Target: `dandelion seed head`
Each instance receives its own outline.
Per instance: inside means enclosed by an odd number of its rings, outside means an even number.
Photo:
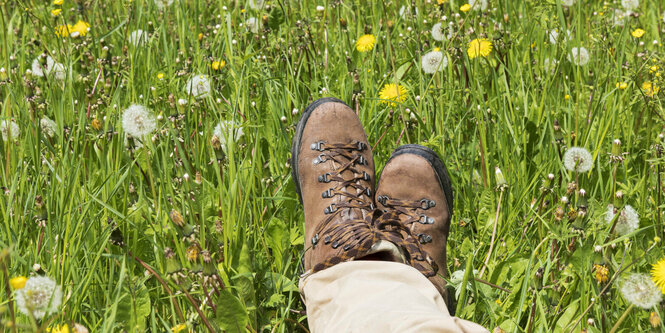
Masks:
[[[476,10],[480,10],[485,11],[488,7],[488,0],[469,0],[468,3],[472,9]]]
[[[259,31],[259,25],[258,20],[254,17],[250,17],[245,21],[245,25],[248,31],[253,32],[251,33],[257,34]]]
[[[638,8],[639,6],[639,0],[622,0],[621,3],[623,7],[627,10],[632,11]]]
[[[35,276],[29,278],[26,282],[24,288],[20,289],[15,292],[15,299],[18,307],[21,312],[26,315],[32,314],[36,319],[40,319],[47,315],[57,311],[62,301],[62,292],[60,286],[56,285],[55,281],[48,277],[42,276]]]
[[[13,121],[7,119],[0,122],[0,131],[2,134],[3,141],[13,141],[19,138],[20,132],[19,126]]]
[[[632,206],[626,205],[620,212],[616,222],[615,231],[618,235],[626,235],[633,232],[639,228],[639,217],[637,213]],[[608,207],[607,212],[605,218],[608,225],[614,219],[615,215],[614,210],[614,206],[610,204]]]
[[[577,172],[582,173],[589,171],[593,165],[593,158],[589,151],[584,148],[580,147],[570,147],[564,155],[564,165],[568,170]]]
[[[586,48],[582,47],[573,47],[571,50],[570,54],[568,56],[568,60],[578,66],[583,66],[587,64],[589,62],[590,58],[589,54]]]
[[[442,41],[447,38],[446,37],[443,32],[442,27],[442,23],[438,23],[434,24],[431,30],[431,34],[433,39],[437,41]]]
[[[219,142],[223,151],[225,152],[227,151],[227,147],[232,141],[237,143],[244,137],[243,127],[230,120],[223,120],[213,129],[213,134]]]
[[[156,119],[149,109],[141,105],[134,104],[123,111],[122,120],[122,126],[125,132],[135,138],[140,138],[147,134],[151,133],[156,127]]]
[[[56,62],[52,57],[48,56],[46,58],[46,66],[41,66],[39,57],[34,59],[31,67],[31,71],[33,75],[40,77],[48,76],[52,75],[56,80],[63,81],[65,78],[65,68],[63,64]]]
[[[209,96],[211,90],[210,81],[207,75],[202,74],[198,74],[193,76],[187,81],[185,89],[188,94],[198,99],[204,98]]]
[[[422,68],[424,72],[428,74],[432,74],[438,71],[442,71],[446,67],[448,63],[448,58],[440,51],[431,51],[422,56],[421,61]]]
[[[148,33],[140,29],[138,29],[132,32],[131,32],[128,38],[128,40],[132,45],[137,46],[141,46],[145,44],[148,40]]]
[[[154,0],[155,5],[161,10],[171,5],[174,1],[175,0]]]
[[[40,121],[40,126],[43,133],[48,137],[52,137],[56,134],[57,130],[57,125],[54,121],[47,117],[43,117]]]
[[[639,307],[646,309],[650,309],[659,303],[662,297],[662,294],[656,285],[649,277],[647,274],[639,273],[633,273],[625,279],[620,289],[623,296],[627,301]]]
[[[569,7],[573,6],[575,4],[575,0],[561,0],[561,4],[564,6]]]

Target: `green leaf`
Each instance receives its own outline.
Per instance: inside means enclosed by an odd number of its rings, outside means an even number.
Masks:
[[[129,285],[125,285],[125,290],[118,305],[116,319],[119,323],[123,324],[126,331],[129,332],[146,332],[146,317],[151,313],[151,306],[150,297],[147,289],[142,281],[131,286]]]
[[[554,329],[555,333],[561,332],[565,332],[569,331],[566,328],[571,322],[573,320],[576,318],[576,314],[579,307],[579,300],[576,300],[567,306],[565,311],[558,320]],[[579,331],[577,330],[573,328],[573,331]]]
[[[240,300],[233,295],[227,290],[221,290],[217,303],[217,314],[215,318],[217,324],[224,330],[231,333],[236,332],[244,332],[249,319],[248,314],[246,310],[241,303]]]

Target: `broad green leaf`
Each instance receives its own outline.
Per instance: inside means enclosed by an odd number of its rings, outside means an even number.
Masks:
[[[249,320],[248,314],[245,308],[241,303],[240,300],[233,295],[227,290],[220,290],[220,295],[217,301],[217,313],[215,318],[217,325],[228,333],[240,332],[244,332]]]

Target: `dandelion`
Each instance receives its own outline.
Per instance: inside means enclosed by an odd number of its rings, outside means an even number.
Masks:
[[[376,39],[373,35],[369,34],[366,34],[362,36],[356,41],[356,50],[363,53],[369,51],[373,49],[375,45]]]
[[[45,67],[40,62],[39,57],[33,60],[31,71],[32,69],[32,74],[38,77],[42,77],[52,75],[57,80],[61,81],[65,79],[65,68],[63,64],[57,62],[51,57],[47,55]]]
[[[616,220],[615,231],[618,235],[626,235],[638,229],[639,225],[639,217],[637,213],[631,205],[624,206]],[[615,217],[615,210],[614,206],[610,204],[608,207],[607,212],[605,218],[607,223],[610,224]]]
[[[54,17],[56,17],[61,13],[62,9],[60,8],[56,9],[51,10],[51,15]]]
[[[628,11],[625,12],[619,9],[615,9],[614,11],[613,22],[613,26],[617,27],[615,26],[623,27],[627,18],[629,18],[631,13],[632,12]]]
[[[438,71],[442,71],[446,67],[448,63],[448,57],[444,56],[442,52],[438,50],[433,51],[428,53],[422,56],[421,61],[422,68],[424,72],[428,74],[432,74]]]
[[[570,7],[574,5],[575,4],[575,0],[561,0],[562,7],[563,6]]]
[[[557,44],[558,39],[559,37],[559,33],[557,29],[553,29],[553,30],[548,31],[548,35],[550,43],[553,44]],[[563,42],[566,42],[571,40],[572,38],[571,31],[566,29],[566,33]]]
[[[639,0],[621,0],[621,3],[623,7],[627,10],[632,11],[638,8],[639,6]]]
[[[248,5],[253,9],[259,9],[264,7],[264,4],[265,0],[249,0]]]
[[[51,138],[56,134],[57,130],[57,125],[54,121],[47,117],[43,117],[40,121],[40,126],[42,131],[47,137]]]
[[[84,21],[79,20],[77,23],[70,27],[69,32],[70,30],[70,37],[75,38],[80,36],[82,37],[86,36],[90,29],[90,24]]]
[[[53,0],[53,5],[62,5],[64,2],[64,0]]]
[[[487,9],[488,5],[488,0],[469,0],[468,5],[469,3],[470,8],[474,9],[475,10],[481,10],[483,11]]]
[[[175,0],[154,0],[155,5],[161,10],[171,5],[174,1]]]
[[[245,21],[245,25],[249,31],[255,34],[259,32],[259,27],[258,20],[254,17],[250,17]]]
[[[657,312],[653,311],[650,314],[649,319],[650,325],[651,323],[652,328],[656,328],[660,326],[661,325],[661,321],[659,316]]]
[[[179,324],[171,328],[172,332],[174,333],[178,333],[187,329],[187,325],[185,324]]]
[[[432,38],[437,41],[442,41],[446,38],[443,32],[442,28],[442,23],[438,22],[440,23],[437,23],[432,27],[431,32]]]
[[[483,38],[479,39],[475,39],[470,42],[468,48],[467,53],[470,59],[473,59],[479,56],[488,57],[492,50],[492,43],[486,39]]]
[[[406,18],[407,16],[412,14],[411,11],[411,7],[409,6],[404,6],[404,5],[400,7],[399,14],[402,19]],[[418,8],[415,8],[414,12],[416,17],[417,15],[418,17]]]
[[[15,292],[15,299],[19,310],[24,314],[33,316],[37,319],[42,319],[45,315],[56,312],[62,301],[62,293],[61,288],[57,285],[55,281],[48,277],[42,276],[29,277],[24,287]]]
[[[147,134],[151,133],[156,127],[156,119],[150,110],[144,106],[135,104],[133,104],[123,111],[122,120],[122,126],[125,132],[135,138],[140,138]]]
[[[661,291],[664,295],[665,293],[665,257],[660,259],[657,263],[652,266],[651,275],[653,281]]]
[[[584,148],[580,147],[570,147],[564,155],[564,165],[568,170],[577,172],[582,173],[589,171],[593,165],[593,160],[592,156],[589,151]]]
[[[628,85],[627,83],[622,81],[623,82],[617,82],[616,84],[616,88],[617,88],[621,90],[627,89]]]
[[[18,277],[11,278],[9,281],[11,287],[16,290],[24,288],[25,285],[27,281],[27,278],[23,276],[16,276]]]
[[[191,77],[187,82],[185,87],[185,91],[190,95],[198,99],[204,98],[209,96],[211,91],[211,87],[209,79],[207,75],[202,74],[198,74]]]
[[[543,67],[546,72],[548,72],[553,73],[555,70],[558,64],[558,62],[556,59],[546,58],[543,62]]]
[[[225,153],[227,150],[227,146],[232,142],[239,142],[244,135],[243,128],[232,121],[222,121],[213,129],[213,141],[218,143],[217,144]]]
[[[62,324],[64,325],[59,325],[52,327],[48,327],[46,330],[46,332],[51,333],[71,333],[67,324]]]
[[[398,102],[404,102],[407,97],[407,89],[403,86],[398,84],[388,83],[382,88],[379,93],[379,97],[383,103],[388,103],[393,106]]]
[[[576,65],[579,66],[583,66],[587,64],[590,58],[587,49],[583,47],[572,47],[571,52],[568,56],[568,60],[572,62]]]
[[[647,274],[639,273],[634,273],[626,278],[620,290],[625,299],[634,305],[647,309],[651,308],[660,302],[662,295],[659,289],[649,277]]]
[[[211,68],[216,71],[222,69],[226,64],[224,60],[219,60],[221,61],[213,61],[211,65]]]
[[[653,97],[659,92],[660,88],[656,85],[650,81],[645,81],[641,86],[641,88],[644,94],[648,97]]]
[[[72,333],[89,333],[88,329],[84,326],[78,323],[75,323],[72,330]]]
[[[471,5],[467,3],[467,4],[462,5],[459,9],[463,12],[467,12],[471,9]]]
[[[129,43],[135,46],[140,46],[144,44],[148,41],[148,33],[140,29],[138,29],[132,32],[131,32],[128,38]]]
[[[70,32],[72,29],[72,25],[68,24],[64,25],[60,25],[55,27],[55,32],[56,36],[64,38],[65,37],[70,36]]]
[[[18,126],[14,121],[9,120],[5,120],[1,122],[0,123],[0,131],[2,134],[3,141],[12,141],[16,140],[19,136],[20,134],[20,130]]]
[[[645,33],[646,32],[642,29],[638,28],[631,32],[631,35],[635,38],[641,38]]]
[[[604,265],[593,264],[594,273],[594,277],[599,284],[601,283],[605,283],[608,281],[609,277],[609,269]]]

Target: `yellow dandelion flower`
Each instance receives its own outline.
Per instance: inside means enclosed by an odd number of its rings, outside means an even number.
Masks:
[[[564,98],[566,101],[570,99],[570,95],[568,94],[567,93],[564,97]]]
[[[53,4],[56,5],[62,5],[64,2],[64,0],[53,0]]]
[[[631,35],[635,38],[641,38],[645,33],[646,32],[642,29],[638,28],[631,32]]]
[[[158,78],[156,79],[162,80],[164,78],[164,74],[162,73],[158,73],[156,77]]]
[[[367,52],[373,49],[375,45],[376,39],[373,35],[369,34],[366,34],[362,36],[356,41],[356,47],[357,51],[362,52]]]
[[[467,4],[462,5],[459,9],[463,12],[467,12],[471,9],[471,5],[467,3]]]
[[[63,324],[62,326],[58,325],[59,326],[49,327],[45,330],[50,333],[71,333],[67,324]]]
[[[476,58],[480,56],[484,57],[488,57],[492,50],[492,43],[488,40],[483,38],[481,39],[475,39],[470,42],[468,48],[467,53],[470,59]]]
[[[440,5],[446,3],[448,3],[449,0],[437,0],[437,4]]]
[[[93,129],[98,131],[102,129],[103,127],[101,121],[96,118],[95,118],[91,121],[91,125]]]
[[[658,262],[652,266],[651,275],[654,282],[665,295],[665,257],[661,259]]]
[[[199,249],[198,245],[191,245],[186,251],[186,256],[189,261],[193,261],[197,260],[199,253]]]
[[[652,327],[655,328],[659,327],[661,325],[661,321],[659,316],[657,312],[653,311],[650,313],[649,320],[649,321]]]
[[[642,90],[647,97],[652,97],[658,93],[660,89],[657,85],[654,84],[650,81],[646,81],[641,85]]]
[[[51,15],[54,17],[58,16],[61,13],[62,9],[60,8],[56,9],[51,10]]]
[[[23,276],[16,276],[18,277],[11,278],[9,281],[11,287],[16,290],[21,289],[24,287],[27,281],[27,278]]]
[[[224,66],[225,68],[225,61],[223,60],[219,60],[221,61],[213,61],[211,65],[211,66],[213,70],[218,70],[223,68]]]
[[[73,27],[72,25],[71,33],[74,35],[71,37],[82,36],[80,37],[86,36],[90,27],[90,24],[84,21],[79,20]]]
[[[187,325],[185,324],[180,324],[175,326],[171,329],[173,333],[178,333],[182,331],[187,329]]]
[[[616,88],[621,89],[619,90],[623,90],[627,88],[628,84],[625,82],[617,82],[616,84]]]
[[[388,103],[393,106],[398,102],[404,102],[407,97],[407,90],[404,86],[391,83],[384,85],[384,86],[379,93],[379,97],[383,103]]]
[[[56,36],[61,37],[67,37],[69,36],[71,31],[72,31],[72,26],[68,24],[66,25],[62,25],[58,26],[55,28],[55,32]]]
[[[595,271],[594,277],[599,284],[602,283],[606,283],[609,279],[609,270],[606,266],[602,265],[595,264],[593,265],[594,273]]]

